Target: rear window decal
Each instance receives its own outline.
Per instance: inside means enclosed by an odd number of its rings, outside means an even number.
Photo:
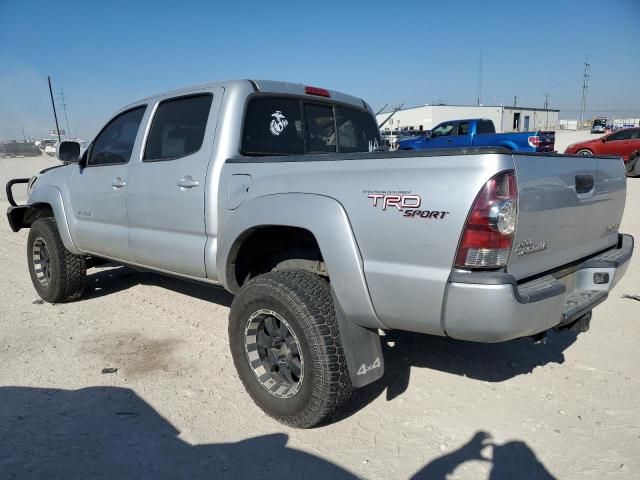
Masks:
[[[270,123],[270,131],[274,136],[278,136],[282,133],[289,123],[284,114],[280,110],[276,110],[273,114],[271,114],[272,119]]]

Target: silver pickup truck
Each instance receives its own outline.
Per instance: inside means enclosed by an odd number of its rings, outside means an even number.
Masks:
[[[543,154],[517,154],[501,148],[484,148],[382,152],[380,134],[369,105],[361,99],[325,89],[281,82],[240,80],[199,86],[146,98],[124,108],[110,120],[83,154],[77,142],[61,142],[57,157],[66,164],[30,179],[27,205],[12,204],[7,213],[13,231],[30,227],[27,252],[31,279],[38,294],[49,303],[80,299],[88,259],[105,258],[138,268],[222,286],[235,294],[228,326],[232,357],[248,393],[267,414],[290,426],[309,427],[328,421],[355,389],[381,378],[384,367],[379,331],[396,329],[480,342],[499,342],[561,328],[588,329],[592,311],[624,275],[633,251],[633,237],[618,232],[625,203],[626,181],[622,159]]]

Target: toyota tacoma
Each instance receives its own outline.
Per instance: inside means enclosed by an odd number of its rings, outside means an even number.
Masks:
[[[231,353],[239,376],[255,403],[271,416],[288,425],[305,428],[327,422],[355,389],[380,379],[385,369],[379,331],[395,329],[479,342],[497,342],[541,334],[553,328],[588,329],[592,309],[603,301],[626,271],[633,249],[633,237],[618,233],[625,203],[626,179],[622,160],[616,157],[584,157],[517,153],[501,147],[436,149],[424,151],[382,151],[380,135],[370,106],[362,99],[322,88],[272,81],[238,80],[199,86],[145,98],[120,110],[101,130],[84,152],[76,141],[62,141],[57,148],[60,165],[30,180],[27,204],[16,205],[10,188],[21,179],[8,182],[8,220],[13,231],[29,228],[27,251],[29,272],[35,289],[43,300],[53,303],[81,299],[87,266],[97,258],[226,288],[234,294],[228,326]]]

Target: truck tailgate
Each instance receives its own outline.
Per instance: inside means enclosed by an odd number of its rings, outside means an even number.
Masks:
[[[518,220],[513,249],[508,266],[508,272],[518,279],[535,275],[570,263],[613,246],[618,242],[618,229],[624,209],[626,193],[626,180],[623,162],[620,157],[595,157],[529,154],[513,154],[519,193]]]

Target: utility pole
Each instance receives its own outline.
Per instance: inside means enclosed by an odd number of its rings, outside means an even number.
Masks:
[[[23,141],[26,142],[26,137],[24,128],[24,124],[22,123],[21,125],[22,127]]]
[[[61,142],[60,132],[58,122],[57,116],[54,99],[52,91],[51,80],[50,76],[48,76],[48,82],[50,94],[53,110],[56,127],[57,137],[58,135],[59,142]]]
[[[517,96],[518,95],[514,96],[514,105],[512,106],[517,107],[517,100],[518,100]]]
[[[545,95],[545,101],[544,105],[546,116],[545,124],[545,128],[548,128],[548,115],[549,99],[549,95],[547,92]]]
[[[477,105],[480,106],[482,101],[481,99],[482,95],[482,84],[483,62],[483,53],[481,49],[480,54],[479,60],[478,81],[478,88]]]
[[[65,116],[65,119],[67,130],[66,129],[67,138],[70,138],[71,134],[71,132],[68,121],[67,112],[66,106],[67,106],[64,99],[64,94],[61,88],[59,95],[61,96],[61,101],[62,103]]]
[[[584,114],[585,110],[587,93],[588,89],[588,82],[590,77],[589,72],[590,68],[590,64],[588,62],[588,56],[586,56],[584,64],[584,69],[582,91],[582,97],[580,119],[580,124],[583,125],[584,123]]]

